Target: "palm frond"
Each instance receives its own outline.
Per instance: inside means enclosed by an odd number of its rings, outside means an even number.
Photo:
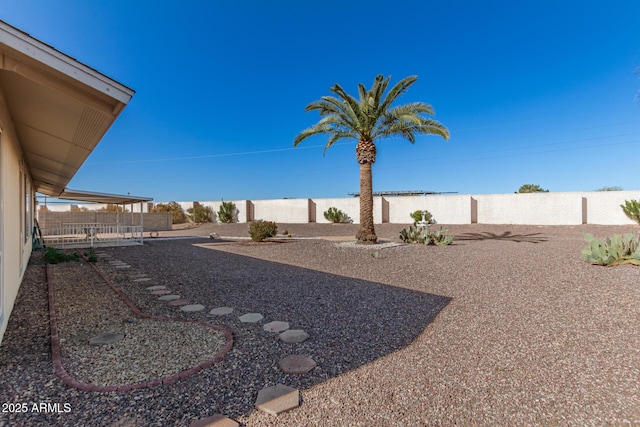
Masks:
[[[417,76],[408,76],[397,83],[389,92],[384,99],[380,105],[379,110],[383,112],[387,111],[396,99],[401,95],[406,92],[411,85],[417,81]]]

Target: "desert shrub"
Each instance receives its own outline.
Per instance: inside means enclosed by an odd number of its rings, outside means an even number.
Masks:
[[[212,222],[213,215],[213,211],[211,207],[201,205],[200,203],[194,201],[194,207],[187,209],[188,216],[190,221],[197,223],[203,223]]]
[[[587,240],[589,246],[583,249],[581,255],[584,260],[592,264],[608,266],[628,263],[636,265],[640,265],[640,235],[636,239],[632,233],[621,235],[614,234],[611,238],[603,240],[595,239],[593,235],[589,233],[582,232],[583,237]]]
[[[98,259],[93,248],[91,248],[88,252],[84,252],[83,254],[86,258],[88,262],[95,263],[99,260]]]
[[[351,221],[348,215],[335,207],[329,207],[327,211],[324,212],[325,219],[333,223],[345,223]]]
[[[595,190],[594,191],[602,192],[605,191],[622,191],[623,189],[622,187],[618,186],[605,186]]]
[[[172,217],[172,224],[179,224],[184,223],[188,220],[183,209],[177,202],[173,201],[165,204],[161,203],[154,206],[151,210],[151,212],[167,212],[171,213]]]
[[[417,227],[409,226],[408,228],[404,229],[400,232],[400,239],[405,243],[412,243],[428,245],[433,244],[440,246],[449,245],[453,243],[453,236],[448,234],[448,229],[441,227],[432,232],[429,226],[421,227]]]
[[[545,192],[549,192],[549,190],[547,189],[543,189],[540,185],[534,184],[525,184],[521,186],[517,192],[518,193],[530,193]]]
[[[414,220],[414,225],[420,223],[422,220],[422,210],[417,210],[411,213],[410,212],[410,217]],[[425,213],[425,220],[428,224],[432,224],[436,223],[435,219],[433,218],[431,213],[425,209],[424,211]]]
[[[277,226],[275,222],[259,220],[251,222],[249,226],[249,232],[251,239],[255,242],[261,242],[268,237],[276,236],[277,232]]]
[[[217,211],[218,221],[224,223],[232,223],[236,215],[237,211],[236,205],[232,202],[226,202],[222,201],[218,213]]]
[[[620,206],[625,214],[631,219],[639,224],[640,224],[640,201],[631,199],[633,200],[625,200],[625,204],[621,204]]]
[[[48,247],[46,251],[45,256],[46,261],[50,264],[56,264],[64,262],[74,261],[79,260],[79,256],[76,252],[68,253],[63,251],[59,249],[51,247]]]
[[[122,206],[121,206],[114,204],[107,204],[107,205],[96,210],[96,212],[101,212],[120,213],[127,212],[129,211]]]

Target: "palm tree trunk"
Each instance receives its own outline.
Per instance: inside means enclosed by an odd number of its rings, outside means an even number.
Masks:
[[[374,230],[373,211],[372,177],[372,162],[360,163],[360,228],[356,235],[357,243],[364,244],[373,244],[377,242],[377,237]]]

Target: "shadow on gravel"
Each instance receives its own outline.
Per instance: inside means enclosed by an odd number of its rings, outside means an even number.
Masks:
[[[205,305],[206,311],[198,314],[204,316],[212,308],[220,306],[234,307],[232,315],[210,317],[211,322],[231,328],[235,336],[234,348],[220,364],[194,377],[194,382],[216,385],[199,392],[209,393],[211,398],[200,396],[208,406],[217,400],[222,406],[215,409],[209,406],[205,412],[221,412],[233,417],[252,412],[255,397],[261,388],[279,383],[301,389],[305,389],[371,362],[410,345],[449,302],[450,298],[249,257],[216,250],[216,245],[205,243],[197,246],[189,242],[178,242],[171,259],[164,263],[156,263],[153,275],[176,292],[194,302]],[[290,375],[282,373],[277,366],[279,359],[292,354],[309,355],[318,366],[306,375]],[[287,321],[292,329],[303,329],[311,336],[307,341],[297,344],[283,343],[276,333],[264,331],[263,325],[273,321]],[[122,259],[127,259],[127,252],[143,251],[146,258],[162,257],[167,252],[155,245],[122,249]],[[265,318],[257,324],[241,323],[237,317],[250,312],[261,313]],[[235,396],[223,402],[212,398],[221,395]],[[163,396],[175,388],[170,385]]]
[[[115,393],[89,393],[69,388],[56,377],[51,366],[47,312],[47,294],[43,266],[31,266],[25,275],[29,279],[22,286],[0,350],[0,398],[5,402],[46,402],[69,403],[72,411],[63,413],[42,413],[0,414],[0,424],[33,426],[44,425],[188,425],[191,421],[218,413],[236,419],[253,413],[255,399],[262,388],[280,383],[304,390],[388,355],[411,344],[449,302],[450,298],[238,255],[216,250],[216,245],[203,239],[199,248],[192,240],[154,241],[141,246],[105,249],[116,258],[131,263],[133,269],[147,274],[176,293],[207,308],[204,312],[186,313],[168,306],[149,294],[145,284],[133,284],[125,272],[111,278],[144,312],[176,318],[203,320],[227,327],[234,333],[234,347],[221,361],[191,377],[158,388]],[[307,374],[295,375],[284,374],[277,366],[282,357],[293,354],[311,356],[318,366]],[[287,321],[292,329],[304,329],[311,337],[298,345],[279,341],[278,334],[265,331],[263,325],[273,321]],[[256,324],[239,322],[238,317],[249,312],[260,312],[265,318]],[[234,307],[234,312],[226,316],[206,317],[209,309],[220,306]],[[187,342],[195,337],[185,337],[184,350],[189,352]],[[114,304],[121,303],[114,293]]]
[[[470,240],[474,241],[491,240],[501,240],[518,242],[537,243],[547,242],[548,238],[540,233],[522,234],[513,234],[507,231],[501,234],[487,232],[481,233],[468,233],[455,236],[455,240],[461,241]]]

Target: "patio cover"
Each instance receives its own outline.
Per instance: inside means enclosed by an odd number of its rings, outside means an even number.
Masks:
[[[126,195],[121,195],[74,190],[65,188],[57,198],[59,199],[106,204],[111,204],[122,205],[139,203],[152,201],[154,198]]]

